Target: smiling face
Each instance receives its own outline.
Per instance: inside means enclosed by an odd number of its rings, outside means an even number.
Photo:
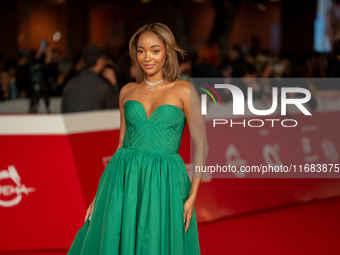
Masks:
[[[155,33],[150,32],[140,35],[137,44],[137,59],[139,64],[142,69],[146,74],[147,78],[148,76],[152,76],[159,75],[161,80],[163,79],[162,70],[164,66],[166,59],[166,52],[165,45],[159,37]]]

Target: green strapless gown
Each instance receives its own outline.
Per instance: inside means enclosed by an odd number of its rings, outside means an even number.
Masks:
[[[126,130],[122,148],[118,149],[109,162],[100,180],[91,220],[87,220],[78,232],[68,253],[70,255],[98,255],[199,255],[200,251],[195,209],[187,232],[185,234],[184,215],[184,203],[188,197],[192,185],[182,158],[178,153],[185,122],[185,116],[181,109],[176,106],[167,104],[159,106],[148,119],[144,107],[139,101],[129,100],[125,103],[124,110]]]

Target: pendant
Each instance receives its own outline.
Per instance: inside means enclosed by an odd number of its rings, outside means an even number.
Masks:
[[[151,91],[153,91],[153,87],[158,84],[164,81],[164,79],[158,82],[153,84],[149,82],[144,78],[144,79],[147,83],[148,84],[151,86]]]

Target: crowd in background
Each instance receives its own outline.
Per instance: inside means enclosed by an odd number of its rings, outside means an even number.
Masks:
[[[63,58],[59,49],[47,47],[43,52],[41,49],[34,53],[26,51],[19,51],[17,59],[5,59],[0,53],[0,82],[1,86],[0,93],[0,101],[21,98],[31,98],[35,90],[35,84],[39,83],[41,87],[40,94],[52,97],[60,97],[67,82],[81,72],[85,67],[84,59],[80,52],[73,61],[68,58]],[[125,53],[116,59],[106,55],[106,64],[100,74],[106,82],[112,86],[118,86],[120,88],[127,83],[134,80],[134,76],[131,64],[129,53]]]
[[[219,47],[213,42],[208,42],[201,45],[197,51],[189,51],[185,59],[179,59],[180,65],[178,77],[188,81],[192,78],[241,78],[239,86],[243,91],[252,86],[254,99],[258,99],[270,104],[272,87],[286,86],[282,78],[312,77],[316,78],[329,78],[340,77],[340,41],[336,41],[333,46],[333,52],[326,54],[308,52],[301,56],[298,56],[292,52],[286,52],[278,56],[262,50],[258,41],[254,37],[251,44],[247,49],[238,45],[233,46],[231,50],[227,51],[226,56],[221,61]],[[5,59],[0,54],[0,101],[22,98],[31,98],[31,107],[36,99],[43,98],[47,107],[50,97],[62,97],[67,84],[86,69],[91,67],[84,58],[84,53],[79,53],[73,61],[67,58],[63,58],[59,49],[47,47],[41,48],[33,54],[27,51],[19,51],[17,59]],[[128,51],[123,50],[119,57],[115,57],[105,54],[104,64],[97,74],[109,87],[113,97],[118,98],[121,87],[135,79],[134,71]],[[330,100],[336,100],[340,95],[340,87],[333,83],[319,82],[323,79],[318,82],[307,83],[303,85],[311,91],[313,96],[309,103],[311,110],[317,106],[314,97],[320,97]],[[232,100],[230,92],[226,90],[220,94],[222,101],[226,102]],[[118,103],[103,106],[103,108],[118,108]],[[259,78],[273,78],[271,84]],[[100,55],[92,57],[99,59]],[[82,90],[81,85],[77,89]]]

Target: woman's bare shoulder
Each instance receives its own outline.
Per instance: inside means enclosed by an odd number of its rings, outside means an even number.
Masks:
[[[193,85],[189,82],[185,80],[181,80],[179,79],[175,81],[175,86],[178,91],[180,95],[187,96],[191,95],[190,94],[190,90],[195,89]]]
[[[190,82],[189,82],[185,80],[183,80],[178,79],[174,82],[175,84],[176,89],[181,90],[179,91],[183,92],[187,90],[190,90]]]
[[[128,83],[121,88],[120,92],[120,96],[123,98],[131,91],[135,88],[136,84],[136,82],[132,82]]]
[[[123,86],[121,90],[123,90],[123,92],[127,92],[135,87],[137,83],[135,82],[129,82],[131,83],[127,83],[127,84]]]
[[[120,91],[119,96],[120,107],[123,108],[124,106],[124,104],[126,100],[134,89],[136,85],[136,83],[135,82],[132,82],[128,83],[122,87]]]

